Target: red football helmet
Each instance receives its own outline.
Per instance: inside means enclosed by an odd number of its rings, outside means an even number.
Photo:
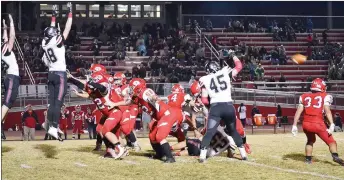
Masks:
[[[114,74],[114,83],[117,85],[125,85],[127,80],[126,81],[126,77],[122,72],[118,72]]]
[[[184,93],[184,88],[179,84],[175,84],[172,88],[172,93],[180,93],[180,92]]]
[[[96,72],[101,72],[106,73],[106,69],[105,66],[104,66],[100,64],[92,64],[89,70],[93,73]]]
[[[198,82],[199,81],[194,81],[191,86],[190,89],[192,95],[194,96],[198,96],[200,94],[201,90],[200,86]]]
[[[104,76],[108,81],[110,84],[114,83],[114,79],[111,75],[106,73],[105,75],[104,73]]]
[[[106,75],[104,73],[100,72],[94,72],[93,74],[92,72],[91,78],[93,81],[93,82],[101,84],[102,83],[108,83],[109,81],[106,77]]]
[[[75,108],[75,109],[78,113],[81,109],[81,106],[80,105],[76,105]]]
[[[326,84],[322,79],[318,78],[317,78],[313,80],[310,88],[312,92],[313,91],[324,92],[326,91]]]
[[[142,89],[146,88],[146,83],[144,79],[138,78],[133,78],[129,83],[129,94],[132,95],[136,95],[140,93]]]

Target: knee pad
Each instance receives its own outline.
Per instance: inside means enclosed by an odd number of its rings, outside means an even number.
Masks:
[[[156,138],[156,134],[155,134],[151,132],[150,131],[149,136],[150,142],[155,143],[157,142]]]
[[[128,135],[132,132],[130,128],[129,124],[125,124],[121,126],[121,130],[123,133],[123,134],[127,136]]]

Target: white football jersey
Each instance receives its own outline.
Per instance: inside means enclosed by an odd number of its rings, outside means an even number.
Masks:
[[[225,133],[224,128],[225,127],[219,126],[218,126],[216,134],[214,135],[212,139],[209,147],[207,151],[207,157],[211,157],[220,154],[225,151],[230,147],[230,142],[234,143],[234,140],[229,135]]]
[[[44,51],[43,60],[49,68],[49,71],[66,71],[65,52],[65,48],[63,44],[63,36],[59,35],[57,35],[48,40],[43,39],[42,43],[42,47]]]
[[[199,82],[200,86],[205,88],[207,91],[210,98],[210,103],[227,102],[232,102],[231,93],[231,78],[229,74],[232,70],[232,68],[226,66],[217,72],[213,74],[209,74],[200,78]]]
[[[6,63],[8,67],[7,72],[7,74],[11,74],[14,75],[19,76],[19,69],[17,61],[15,56],[12,50],[11,53],[8,49],[8,45],[9,44],[5,43],[2,45],[1,52],[1,60],[5,62]]]

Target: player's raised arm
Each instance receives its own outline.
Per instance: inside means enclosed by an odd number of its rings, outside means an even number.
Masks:
[[[57,5],[53,5],[52,8],[52,12],[51,25],[49,26],[55,27],[56,25],[56,20],[57,12],[57,8],[58,6]]]
[[[69,9],[68,17],[65,27],[63,34],[63,38],[66,40],[68,36],[71,29],[72,23],[72,6],[71,2],[68,2],[67,5],[68,11]]]
[[[233,59],[235,66],[232,72],[232,77],[236,77],[238,73],[242,70],[242,64],[240,60],[237,56],[236,57],[234,54]]]
[[[12,51],[15,39],[15,32],[13,19],[11,15],[12,14],[9,14],[10,26],[10,31],[8,43],[8,51],[10,52]],[[3,33],[6,34],[8,33]]]
[[[8,40],[7,28],[8,28],[6,24],[5,19],[3,19],[3,25],[2,30],[3,28],[3,34],[2,39],[3,37],[3,42],[5,42],[5,43],[9,41]],[[2,46],[2,52],[7,52],[8,44],[8,42],[7,45],[5,44],[3,48]]]

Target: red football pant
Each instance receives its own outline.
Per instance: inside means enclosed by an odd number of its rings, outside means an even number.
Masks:
[[[324,124],[326,123],[320,123],[322,124],[317,123],[303,122],[303,130],[307,137],[307,144],[311,144],[315,143],[316,139],[316,136],[314,135],[317,135],[328,145],[332,143],[336,143],[336,142],[333,137],[333,136],[328,134],[326,125]]]
[[[178,113],[178,111],[174,111],[170,109],[165,112],[166,115],[162,117],[159,121],[151,121],[150,126],[149,124],[150,128],[149,138],[152,143],[159,143],[163,140],[166,139],[170,132],[172,127],[177,123]]]
[[[80,134],[83,133],[82,124],[83,124],[81,120],[75,120],[75,123],[73,129],[73,133],[74,135],[77,131],[79,135]]]
[[[104,137],[106,133],[110,132],[118,125],[119,125],[120,122],[122,117],[122,112],[120,110],[114,109],[116,110],[112,110],[112,111],[109,115],[105,121],[105,122],[101,131],[101,132]]]
[[[59,126],[60,130],[64,132],[64,134],[67,134],[67,126],[68,128],[67,120],[63,119],[62,118],[59,122]]]

